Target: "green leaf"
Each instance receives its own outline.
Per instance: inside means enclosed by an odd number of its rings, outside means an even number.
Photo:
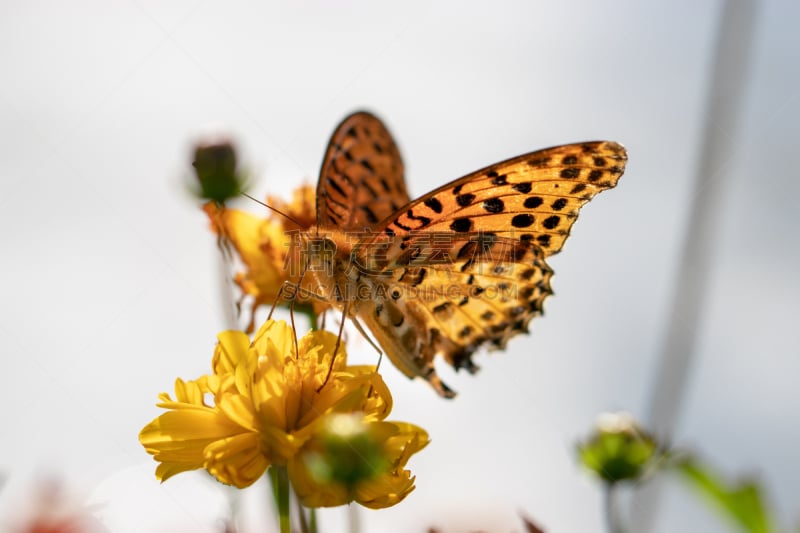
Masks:
[[[703,495],[741,527],[741,530],[750,533],[775,533],[775,529],[766,507],[762,489],[753,480],[745,480],[735,483],[728,483],[709,468],[690,457],[676,464],[676,468],[690,484],[700,491]]]

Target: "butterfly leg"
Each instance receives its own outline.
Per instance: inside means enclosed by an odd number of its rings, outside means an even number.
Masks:
[[[290,304],[289,310],[290,314],[291,328],[293,333],[293,337],[295,348],[295,353],[299,355],[300,351],[299,350],[299,345],[298,341],[297,330],[295,322],[294,309],[296,298],[293,298]]]
[[[373,341],[370,335],[368,335],[366,331],[356,317],[351,317],[352,321],[357,330],[368,342],[376,351],[378,353],[379,357],[375,370],[377,372],[380,366],[382,359],[383,353],[379,346]]]
[[[267,319],[271,319],[277,305],[282,299],[285,290],[287,292],[286,299],[294,302],[299,292],[305,299],[313,299],[324,302],[328,302],[325,298],[300,287],[299,283],[286,280],[281,285],[270,309]]]
[[[284,281],[279,289],[268,315],[267,320],[271,319],[275,309],[279,301],[281,300],[283,293],[287,286],[292,287],[296,286],[292,282]]]
[[[350,300],[346,300],[344,304],[342,318],[339,329],[336,343],[334,348],[330,366],[329,367],[328,372],[324,381],[317,390],[318,393],[327,383],[331,375],[334,365],[335,361],[341,342],[345,323],[350,302]]]

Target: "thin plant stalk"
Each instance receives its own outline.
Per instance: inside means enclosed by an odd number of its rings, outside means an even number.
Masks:
[[[317,519],[316,508],[311,507],[313,508],[309,508],[309,533],[318,533],[317,526]]]
[[[300,501],[300,499],[295,491],[295,499],[298,519],[300,527],[301,533],[310,533],[308,522],[306,515],[306,510]]]
[[[607,524],[609,533],[626,533],[625,529],[622,525],[619,515],[619,511],[617,507],[617,501],[615,488],[614,484],[606,483],[604,493],[604,504]]]
[[[348,506],[348,514],[350,525],[350,533],[360,533],[361,529],[359,507],[354,503],[350,503]]]
[[[290,486],[286,467],[275,466],[271,466],[269,470],[270,477],[279,518],[279,527],[280,533],[291,533],[290,520]]]

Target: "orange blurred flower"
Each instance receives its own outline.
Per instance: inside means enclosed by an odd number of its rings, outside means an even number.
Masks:
[[[288,204],[272,197],[268,199],[268,204],[289,215],[294,220],[289,220],[276,214],[271,211],[263,218],[238,210],[228,208],[214,202],[205,203],[204,210],[210,219],[212,229],[219,237],[221,246],[231,245],[245,266],[245,271],[236,273],[234,281],[242,291],[242,297],[249,295],[254,297],[246,332],[253,332],[255,311],[259,305],[272,305],[278,298],[284,284],[298,281],[288,275],[287,264],[293,260],[287,254],[297,253],[297,247],[292,245],[292,232],[311,227],[316,220],[315,193],[311,186],[305,185],[295,191],[292,202]],[[330,306],[323,302],[306,300],[299,293],[295,297],[299,304],[312,305],[317,316]],[[281,295],[285,297],[296,291],[287,291]],[[294,264],[299,264],[298,258],[294,258]]]

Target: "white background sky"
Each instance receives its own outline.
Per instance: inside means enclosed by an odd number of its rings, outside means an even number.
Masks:
[[[0,492],[0,524],[14,518],[39,475],[54,473],[94,504],[112,532],[216,531],[225,506],[225,492],[199,475],[184,474],[160,487],[154,479],[155,464],[138,443],[137,432],[156,415],[157,392],[171,390],[175,377],[193,378],[208,371],[216,333],[224,327],[216,250],[203,213],[183,188],[192,140],[207,123],[221,123],[240,142],[242,161],[256,174],[255,195],[286,195],[304,180],[315,181],[327,137],[346,113],[367,107],[388,123],[403,153],[412,197],[495,161],[547,146],[592,139],[617,140],[629,149],[629,168],[616,190],[605,193],[584,209],[562,254],[553,259],[555,296],[546,302],[547,316],[532,323],[532,336],[513,340],[506,353],[478,357],[479,376],[441,374],[461,394],[454,402],[441,401],[423,382],[407,380],[387,364],[382,371],[395,396],[394,418],[425,426],[434,441],[411,462],[418,488],[401,506],[363,515],[365,531],[422,531],[435,524],[445,532],[521,530],[516,512],[523,509],[550,532],[603,532],[600,486],[577,468],[572,448],[601,411],[624,409],[645,416],[665,327],[691,197],[721,2],[425,2],[286,2],[134,1],[26,2],[0,1],[0,295],[0,344],[2,348],[0,470],[7,480]],[[713,179],[725,181],[706,308],[699,324],[701,341],[673,442],[693,448],[727,474],[756,474],[763,480],[784,524],[798,522],[798,449],[800,426],[798,303],[800,180],[795,159],[800,141],[800,38],[795,36],[800,4],[776,0],[761,2],[739,127],[722,131],[738,148]],[[719,519],[675,481],[664,491],[656,531],[729,531]],[[258,484],[243,497],[244,532],[264,531],[266,488]],[[325,533],[344,530],[343,513],[322,513]],[[348,347],[358,360],[373,360],[373,350],[355,338]]]

